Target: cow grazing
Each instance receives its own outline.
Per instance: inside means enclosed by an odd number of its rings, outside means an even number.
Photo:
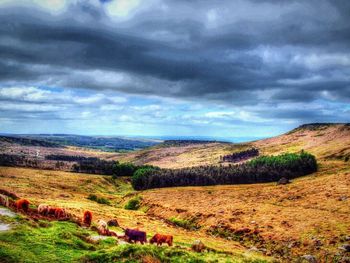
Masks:
[[[155,234],[150,240],[150,242],[151,244],[155,243],[158,245],[156,246],[160,246],[164,243],[166,243],[170,246],[174,245],[173,244],[173,236],[171,235],[164,235],[160,234]]]
[[[48,206],[47,213],[48,216],[53,216],[54,218],[56,210],[58,208],[54,207]]]
[[[126,229],[125,232],[125,237],[127,242],[133,242],[135,243],[140,242],[142,244],[147,243],[146,232],[138,230],[132,229]]]
[[[38,213],[45,216],[48,214],[49,206],[46,204],[40,204],[37,209]]]
[[[9,200],[8,196],[1,194],[0,195],[0,205],[7,207],[9,207]]]
[[[15,206],[17,210],[18,211],[23,210],[21,211],[28,212],[30,202],[26,199],[20,199],[15,202]]]
[[[98,227],[100,227],[107,228],[107,224],[104,220],[100,219],[97,221]]]
[[[4,189],[0,189],[0,194],[2,194],[12,198],[13,199],[19,199],[19,198],[16,194],[11,192]]]
[[[56,208],[55,210],[55,214],[54,214],[56,219],[62,219],[66,218],[66,211],[64,209],[60,208]]]
[[[86,212],[85,210],[83,217],[83,221],[84,225],[88,226],[88,228],[91,224],[92,220],[92,212],[87,210]]]
[[[102,235],[104,235],[109,236],[110,234],[109,235],[110,231],[108,229],[107,223],[103,220],[99,219],[97,223],[98,225],[97,229],[99,234]]]
[[[107,222],[108,226],[113,226],[118,227],[119,225],[118,221],[116,219],[112,219]]]

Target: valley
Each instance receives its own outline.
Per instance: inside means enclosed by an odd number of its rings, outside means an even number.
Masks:
[[[79,154],[92,152],[107,160],[118,160],[122,163],[127,161],[140,165],[156,165],[163,168],[173,168],[194,167],[205,164],[216,165],[229,165],[220,162],[220,156],[245,150],[254,147],[258,148],[261,155],[276,155],[281,153],[305,150],[315,155],[318,163],[318,171],[310,175],[294,179],[287,185],[276,185],[276,183],[204,186],[173,187],[135,191],[131,186],[129,177],[118,177],[114,179],[110,176],[12,167],[0,167],[1,187],[29,200],[36,205],[43,203],[62,206],[72,213],[80,215],[87,209],[94,213],[94,220],[116,218],[121,226],[145,230],[149,236],[159,232],[173,235],[176,248],[187,252],[194,240],[201,240],[211,251],[194,255],[205,262],[303,262],[308,254],[320,262],[345,262],[349,253],[339,248],[348,242],[350,230],[350,165],[349,161],[350,147],[350,126],[346,124],[322,125],[313,125],[300,127],[288,133],[273,138],[241,144],[211,142],[164,145],[160,144],[147,149],[111,156],[107,153],[79,149]],[[138,199],[139,205],[135,210],[125,209],[125,205],[133,199]],[[108,204],[100,204],[87,198],[92,194],[109,201]],[[108,253],[124,247],[125,245],[109,245],[105,248]],[[1,255],[11,255],[10,250],[0,249]],[[0,232],[0,244],[7,243],[2,237]],[[101,249],[100,245],[96,245],[94,249]],[[86,250],[81,256],[90,254]],[[123,229],[116,228],[120,233]],[[0,220],[5,220],[3,215]]]

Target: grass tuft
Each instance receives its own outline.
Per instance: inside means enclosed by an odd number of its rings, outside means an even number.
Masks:
[[[130,210],[138,210],[140,208],[141,204],[141,200],[142,200],[140,196],[137,196],[133,198],[128,201],[124,207],[125,209]]]
[[[88,199],[96,202],[100,204],[111,205],[110,201],[109,200],[102,197],[98,197],[98,196],[94,194],[90,194],[87,198]]]

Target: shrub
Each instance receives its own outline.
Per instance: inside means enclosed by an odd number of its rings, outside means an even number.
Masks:
[[[140,170],[139,169],[149,168],[156,169],[160,169],[156,167],[151,165],[145,165],[137,166],[132,163],[122,163],[116,162],[113,167],[113,176],[114,178],[120,176],[128,176],[130,177],[134,175],[136,171]]]
[[[128,201],[124,208],[128,210],[138,210],[140,208],[141,202],[141,197],[138,196],[133,198]]]
[[[188,220],[186,219],[182,219],[174,217],[170,218],[169,221],[175,225],[176,225],[183,228],[190,230],[196,230],[200,228],[200,226],[199,226],[194,218]]]
[[[109,200],[102,197],[98,197],[98,196],[94,194],[90,194],[87,198],[88,199],[96,202],[102,204],[110,205],[110,201]]]
[[[137,169],[137,168],[134,164],[130,163],[122,163],[116,162],[113,167],[113,175],[114,177],[121,176],[132,176]]]
[[[222,162],[231,162],[233,163],[243,161],[249,159],[253,157],[259,156],[259,150],[255,148],[252,148],[250,149],[238,152],[233,153],[228,155],[225,155],[220,158]]]
[[[148,166],[150,167],[144,167],[137,170],[134,174],[132,178],[132,185],[135,190],[137,190],[148,189],[147,184],[150,178],[155,172],[160,171],[160,169],[158,168],[152,167]]]

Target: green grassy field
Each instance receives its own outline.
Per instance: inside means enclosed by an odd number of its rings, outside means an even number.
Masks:
[[[1,216],[0,221],[5,222],[11,225],[12,229],[4,232],[0,232],[0,261],[3,262],[103,262],[209,262],[268,262],[261,259],[250,259],[246,257],[237,255],[233,256],[226,253],[215,252],[197,253],[189,251],[186,247],[181,247],[177,245],[175,248],[163,247],[158,247],[154,245],[150,245],[118,244],[118,239],[110,237],[97,241],[93,241],[92,237],[97,236],[96,232],[80,227],[73,223],[69,222],[54,222],[42,221],[34,222],[26,219],[25,217],[19,216],[12,218]]]

